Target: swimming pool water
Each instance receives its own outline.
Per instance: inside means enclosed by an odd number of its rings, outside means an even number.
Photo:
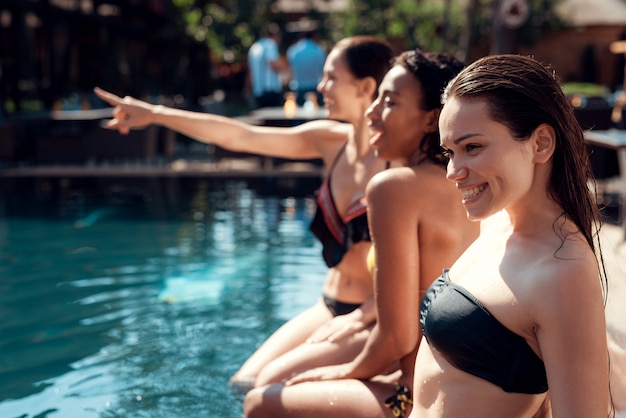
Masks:
[[[285,190],[245,180],[173,179],[52,179],[16,179],[0,188],[0,417],[242,417],[241,398],[227,387],[228,378],[267,336],[286,320],[318,299],[326,270],[320,256],[320,248],[307,229],[313,207],[310,184]]]

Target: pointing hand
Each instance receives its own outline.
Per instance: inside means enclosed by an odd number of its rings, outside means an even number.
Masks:
[[[149,125],[152,121],[152,114],[156,106],[129,96],[122,98],[102,89],[96,87],[93,92],[102,100],[114,107],[112,115],[113,119],[107,121],[106,127],[113,130],[117,130],[122,134],[128,134],[130,129],[143,128]]]

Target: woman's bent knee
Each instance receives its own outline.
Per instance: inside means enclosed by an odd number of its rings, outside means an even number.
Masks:
[[[260,387],[250,390],[246,395],[244,401],[244,418],[256,418],[271,417],[275,416],[272,410],[273,399],[277,397],[280,398],[279,393],[282,389],[282,385],[275,385],[271,386]]]

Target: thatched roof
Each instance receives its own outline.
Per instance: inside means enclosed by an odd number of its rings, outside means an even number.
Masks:
[[[274,4],[275,9],[287,13],[305,13],[312,10],[324,13],[336,12],[345,10],[348,4],[348,0],[276,0]]]
[[[556,5],[557,13],[567,22],[572,26],[606,26],[621,25],[626,26],[626,0],[563,0]]]

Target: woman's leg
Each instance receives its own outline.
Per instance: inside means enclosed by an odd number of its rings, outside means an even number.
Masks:
[[[321,300],[314,305],[290,320],[282,326],[276,331],[257,349],[231,378],[231,384],[240,386],[245,385],[253,386],[259,372],[264,367],[271,361],[293,349],[304,342],[315,330],[327,321],[332,319],[332,315]]]
[[[256,386],[263,386],[271,384],[281,383],[298,372],[321,366],[345,363],[351,361],[360,353],[364,346],[372,328],[368,328],[352,335],[341,339],[336,342],[325,341],[317,343],[304,343],[274,360],[261,369],[257,377]]]
[[[283,417],[314,418],[322,417],[327,418],[339,417],[344,418],[368,418],[395,417],[390,409],[384,406],[384,401],[395,393],[394,385],[377,382],[346,379],[345,380],[310,382],[301,383],[291,386],[275,385],[256,388],[247,393],[244,403],[244,418],[279,418]]]

